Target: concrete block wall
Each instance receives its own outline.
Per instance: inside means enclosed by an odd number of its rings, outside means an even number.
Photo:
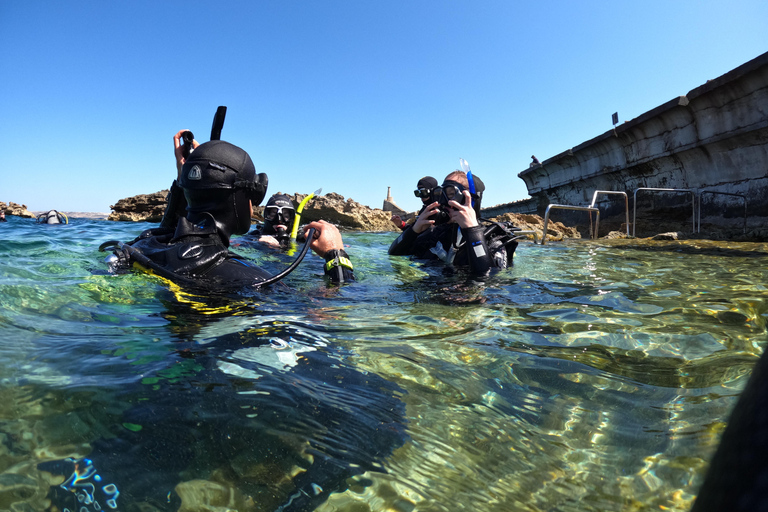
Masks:
[[[705,189],[747,196],[749,215],[752,223],[764,223],[768,215],[768,52],[722,76],[665,103],[624,124],[519,173],[526,184],[531,200],[492,207],[497,210],[521,208],[530,210],[533,204],[542,216],[548,204],[588,205],[595,190],[625,191],[632,198],[634,190],[641,187],[691,189],[697,194]],[[605,213],[617,214],[618,201],[606,201],[614,211]],[[720,196],[725,202],[741,200]],[[718,214],[710,215],[716,221]]]

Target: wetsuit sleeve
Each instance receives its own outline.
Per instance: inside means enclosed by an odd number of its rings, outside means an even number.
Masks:
[[[178,184],[176,180],[174,180],[171,186],[168,196],[166,209],[162,220],[159,227],[164,229],[175,230],[179,218],[185,217],[187,204],[183,189]]]
[[[487,244],[485,239],[483,226],[476,226],[471,228],[462,228],[462,234],[466,242],[465,246],[468,253],[468,259],[471,273],[475,276],[485,276],[493,265],[493,261]]]
[[[388,251],[389,255],[412,255],[414,250],[414,245],[419,235],[414,231],[412,226],[408,226],[392,243]]]
[[[355,280],[352,264],[347,253],[343,250],[338,250],[334,249],[327,252],[325,256],[324,274],[333,282],[346,282]]]

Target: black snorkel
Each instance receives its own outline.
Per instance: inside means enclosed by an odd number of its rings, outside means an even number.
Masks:
[[[117,241],[112,240],[102,243],[99,247],[99,252],[116,251],[120,251],[128,255],[131,260],[146,268],[159,276],[176,283],[195,285],[199,285],[199,281],[174,273],[166,269],[154,262],[139,250],[130,245]],[[307,234],[306,240],[300,252],[295,260],[284,270],[268,278],[248,284],[255,288],[259,288],[273,284],[281,280],[295,270],[304,258],[309,250],[315,234],[315,228],[310,228]]]
[[[225,119],[227,108],[226,106],[219,106],[214,117],[212,125],[210,140],[220,140],[221,134]]]

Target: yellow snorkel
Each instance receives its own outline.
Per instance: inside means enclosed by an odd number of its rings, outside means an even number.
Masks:
[[[315,196],[321,194],[323,188],[320,188],[303,199],[296,210],[294,222],[290,237],[291,242],[295,242],[297,238],[298,229],[300,222],[301,213],[308,202]]]

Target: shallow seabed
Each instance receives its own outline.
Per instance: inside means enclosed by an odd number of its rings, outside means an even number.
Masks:
[[[481,283],[385,253],[395,234],[344,234],[359,280],[341,287],[325,286],[319,258],[311,256],[279,287],[227,297],[187,293],[147,274],[108,275],[97,246],[108,239],[128,240],[150,225],[74,219],[68,226],[36,226],[32,220],[14,218],[0,227],[0,510],[44,510],[51,506],[108,510],[113,497],[119,510],[142,510],[497,511],[689,510],[729,413],[765,345],[768,316],[765,244],[604,242],[520,243],[513,267]],[[71,472],[66,459],[87,456],[102,479],[90,492],[58,487]],[[277,272],[290,260],[243,245],[233,248]]]

